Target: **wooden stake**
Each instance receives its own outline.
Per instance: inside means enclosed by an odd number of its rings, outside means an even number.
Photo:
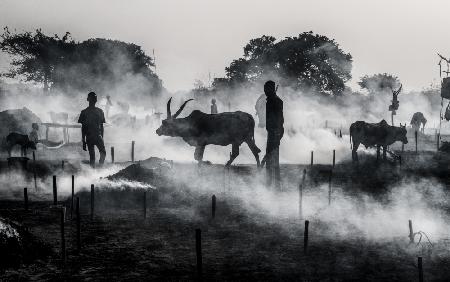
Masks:
[[[91,184],[91,190],[90,197],[91,207],[90,205],[91,211],[91,220],[93,220],[94,216],[94,206],[95,202],[94,189],[94,184]]]
[[[132,141],[131,157],[131,161],[134,162],[134,157],[135,145],[135,141]]]
[[[331,201],[332,187],[332,178],[333,172],[334,171],[330,170],[329,181],[329,190],[328,197],[329,203],[327,204],[331,205]]]
[[[37,183],[36,168],[36,163],[35,152],[34,149],[32,153],[33,155],[33,173],[34,181],[35,191],[37,191]]]
[[[114,163],[114,148],[112,145],[111,150],[111,162]]]
[[[437,136],[437,151],[439,151],[440,143],[440,133],[438,133]]]
[[[147,207],[147,193],[148,192],[144,191],[143,200],[143,211],[144,219],[146,219]]]
[[[423,278],[423,272],[422,257],[418,257],[418,264],[419,278],[419,282],[423,282],[424,281]]]
[[[416,129],[415,134],[415,151],[417,155],[418,151],[418,145],[417,147],[418,143],[418,133]]]
[[[212,216],[213,220],[215,218],[216,208],[216,197],[214,194],[212,197]]]
[[[70,218],[73,219],[73,215],[74,203],[74,175],[72,175],[71,178],[72,181],[71,182],[72,186],[71,184],[71,205]]]
[[[202,280],[202,255],[201,236],[201,229],[196,229],[196,253],[197,267],[197,271],[198,279],[201,280]]]
[[[303,172],[302,180],[299,184],[299,218],[302,218],[302,205],[303,191],[305,183],[306,175],[306,169],[304,169]]]
[[[311,158],[310,165],[312,169],[313,163],[314,154],[312,150],[311,153]]]
[[[409,233],[410,243],[414,243],[414,234],[412,224],[412,220],[409,220]]]
[[[27,188],[24,188],[23,193],[24,191],[24,207],[25,211],[28,211],[28,197]]]
[[[56,207],[57,203],[57,190],[56,175],[53,175],[53,205],[55,205]]]
[[[334,169],[335,165],[335,150],[333,150],[333,159],[332,166]]]
[[[81,250],[81,227],[80,220],[81,222],[80,213],[80,201],[79,197],[76,197],[76,236],[77,248],[77,252],[78,254]]]
[[[65,207],[61,208],[61,220],[60,224],[61,232],[61,257],[63,264],[65,263],[66,259],[66,252],[65,235]]]
[[[307,251],[309,235],[308,232],[309,234],[309,221],[307,220],[305,221],[304,238],[304,252],[306,255]]]

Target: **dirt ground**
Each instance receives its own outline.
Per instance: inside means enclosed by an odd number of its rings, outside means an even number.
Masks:
[[[87,189],[77,193],[81,203],[81,235],[82,247],[80,255],[76,250],[76,222],[70,211],[71,204],[70,197],[61,196],[59,204],[67,206],[65,232],[67,251],[66,263],[61,262],[60,214],[52,208],[51,195],[30,193],[29,211],[24,210],[20,190],[15,193],[16,199],[0,200],[0,217],[9,221],[29,232],[36,241],[42,242],[49,251],[30,261],[22,261],[13,267],[1,268],[1,281],[98,281],[197,280],[195,229],[201,229],[203,268],[203,280],[249,281],[292,281],[418,281],[417,257],[422,255],[425,281],[444,281],[450,279],[450,249],[446,242],[436,243],[434,248],[428,248],[426,244],[410,244],[405,223],[405,235],[382,240],[368,239],[356,229],[352,237],[343,236],[334,230],[340,223],[326,223],[314,217],[310,217],[308,248],[304,249],[304,218],[272,216],[246,208],[242,199],[233,196],[233,187],[251,182],[259,172],[254,166],[235,166],[228,172],[221,166],[213,166],[199,171],[195,164],[175,164],[172,173],[183,172],[192,176],[191,182],[203,177],[210,186],[217,185],[212,190],[190,189],[176,179],[160,171],[149,172],[137,165],[131,173],[132,177],[143,176],[140,180],[157,183],[159,189],[114,189],[98,187],[95,193],[95,214],[92,220],[90,214],[90,194]],[[397,182],[408,174],[414,175],[421,170],[414,158],[419,158],[412,153],[406,156],[402,167],[393,163],[377,164],[373,157],[356,166],[351,164],[338,164],[333,171],[333,186],[342,187],[350,194],[361,192],[382,195],[390,184]],[[305,193],[328,181],[331,167],[323,165],[314,166],[282,165],[283,192],[297,191],[303,169],[308,169],[304,188]],[[217,206],[215,218],[211,215],[211,190],[217,197]],[[430,177],[446,179],[447,174],[434,171]],[[46,169],[54,172],[59,162],[49,162]],[[64,168],[76,174],[78,166],[73,164]],[[147,211],[144,219],[144,191],[147,192]],[[424,155],[420,158],[436,159],[436,155]],[[41,169],[43,176],[47,170]]]

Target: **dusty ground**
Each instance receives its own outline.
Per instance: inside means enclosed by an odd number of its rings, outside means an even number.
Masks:
[[[30,211],[25,212],[21,199],[21,190],[13,193],[12,199],[0,201],[0,216],[28,230],[34,239],[43,241],[49,253],[41,256],[1,270],[1,279],[7,281],[41,280],[60,281],[90,280],[94,281],[119,280],[126,281],[149,280],[194,280],[198,278],[196,274],[195,229],[200,228],[202,232],[203,264],[203,276],[205,280],[261,280],[402,281],[414,281],[418,279],[417,256],[423,256],[425,281],[449,280],[450,274],[450,249],[447,241],[435,242],[431,248],[426,244],[409,244],[406,222],[404,235],[380,240],[369,239],[355,228],[353,236],[343,236],[334,230],[341,223],[323,222],[315,217],[310,217],[309,244],[306,254],[303,247],[304,220],[294,216],[279,217],[265,214],[257,209],[244,208],[249,204],[233,194],[234,187],[253,183],[259,174],[254,166],[235,166],[228,172],[220,166],[207,167],[199,171],[195,164],[175,164],[174,171],[187,173],[186,179],[172,176],[160,171],[155,171],[154,175],[137,168],[132,177],[142,176],[141,181],[156,182],[158,190],[147,190],[147,218],[143,218],[143,189],[122,189],[98,188],[95,197],[96,206],[94,220],[90,219],[90,194],[86,191],[80,191],[81,210],[82,252],[76,255],[75,230],[75,220],[70,219],[70,201],[65,197],[60,197],[61,203],[68,208],[66,227],[67,263],[63,265],[60,259],[60,236],[59,215],[50,209],[51,195],[30,193]],[[333,187],[343,187],[349,195],[367,193],[381,198],[391,184],[400,181],[403,177],[424,174],[428,177],[445,181],[447,177],[446,169],[430,170],[420,166],[417,158],[437,161],[443,159],[430,153],[418,156],[408,152],[401,168],[393,163],[378,164],[370,157],[356,166],[349,164],[338,164],[333,172]],[[303,192],[314,191],[321,182],[327,183],[331,166],[317,165],[311,170],[308,166],[287,165],[282,167],[283,193],[297,191],[303,168],[308,170]],[[41,176],[57,171],[60,162],[41,163]],[[204,179],[208,186],[216,186],[209,189],[187,187],[186,182],[196,184],[196,179]],[[211,219],[211,196],[214,192],[217,197],[216,219]],[[66,165],[66,173],[77,173],[79,165]]]

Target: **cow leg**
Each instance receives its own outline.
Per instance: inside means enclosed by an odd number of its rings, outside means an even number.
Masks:
[[[380,156],[380,145],[377,145],[376,149],[376,153],[377,159],[376,159],[378,163]]]
[[[259,153],[262,151],[258,148],[253,140],[247,140],[246,142],[253,154],[255,158],[257,163],[257,167],[260,167]]]
[[[359,143],[355,142],[354,141],[352,148],[352,159],[354,162],[358,162],[358,159],[357,150],[359,146]]]
[[[232,152],[230,156],[230,159],[226,164],[227,167],[231,165],[231,164],[234,160],[239,154],[239,146],[241,145],[237,144],[232,144]]]
[[[387,147],[385,144],[383,147],[383,160],[386,160],[387,153],[386,155],[387,151]]]
[[[203,159],[204,149],[205,151],[205,146],[196,146],[195,149],[194,155],[194,159],[199,162],[199,165],[202,161]]]

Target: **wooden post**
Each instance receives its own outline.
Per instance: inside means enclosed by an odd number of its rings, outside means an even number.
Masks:
[[[311,151],[311,156],[310,165],[312,169],[313,163],[313,151]]]
[[[414,243],[414,234],[412,224],[412,220],[409,220],[409,233],[410,243]]]
[[[333,150],[333,155],[332,168],[336,167],[335,166],[335,150]]]
[[[339,133],[339,137],[342,138],[342,130],[340,128]]]
[[[216,209],[216,197],[214,194],[212,197],[212,219],[216,218],[215,217]]]
[[[302,180],[299,184],[299,218],[302,218],[302,205],[303,191],[305,183],[306,175],[306,169],[304,169],[303,172]]]
[[[71,219],[73,219],[73,215],[74,203],[74,175],[72,175],[71,178],[72,182],[71,180],[71,210],[70,212],[71,216],[70,214]]]
[[[90,205],[91,211],[91,220],[93,220],[94,216],[94,206],[95,202],[94,193],[94,184],[91,184],[90,202],[92,204]]]
[[[65,207],[61,208],[61,221],[60,225],[61,231],[61,257],[63,264],[65,263],[66,259],[66,252],[65,235]]]
[[[304,238],[304,252],[306,255],[307,251],[309,235],[308,232],[309,234],[309,221],[307,220],[305,220]]]
[[[33,173],[34,181],[35,191],[37,191],[37,183],[36,168],[36,163],[35,152],[34,149],[32,153],[33,155]]]
[[[401,152],[403,155],[404,151],[404,143],[402,143]]]
[[[56,175],[53,175],[53,205],[55,205],[56,207],[57,203],[57,188],[56,179]]]
[[[148,192],[144,191],[143,200],[143,213],[144,219],[146,219],[147,207],[147,193]]]
[[[423,278],[423,272],[422,257],[418,257],[418,264],[419,278],[419,282],[423,282],[424,281]]]
[[[131,156],[131,161],[134,162],[134,155],[135,145],[135,141],[132,141]]]
[[[417,147],[418,143],[418,133],[416,129],[415,134],[415,151],[417,155],[418,151],[418,145]]]
[[[440,133],[438,133],[437,136],[437,151],[439,151],[440,143]]]
[[[112,145],[111,150],[111,162],[114,163],[114,148]]]
[[[333,172],[334,171],[330,170],[329,181],[329,185],[328,198],[329,202],[328,200],[329,203],[327,204],[331,205],[331,201],[332,187],[332,178]]]
[[[49,129],[48,125],[47,127],[46,125],[46,139],[48,142]]]
[[[202,280],[202,255],[201,236],[201,229],[196,229],[196,253],[197,267],[197,271],[198,279],[201,280]]]
[[[25,188],[23,189],[24,195],[24,207],[25,211],[28,211],[28,197],[27,188]]]
[[[76,197],[76,235],[77,249],[77,253],[79,253],[81,249],[81,227],[80,220],[81,222],[80,213],[80,201],[79,197]]]

